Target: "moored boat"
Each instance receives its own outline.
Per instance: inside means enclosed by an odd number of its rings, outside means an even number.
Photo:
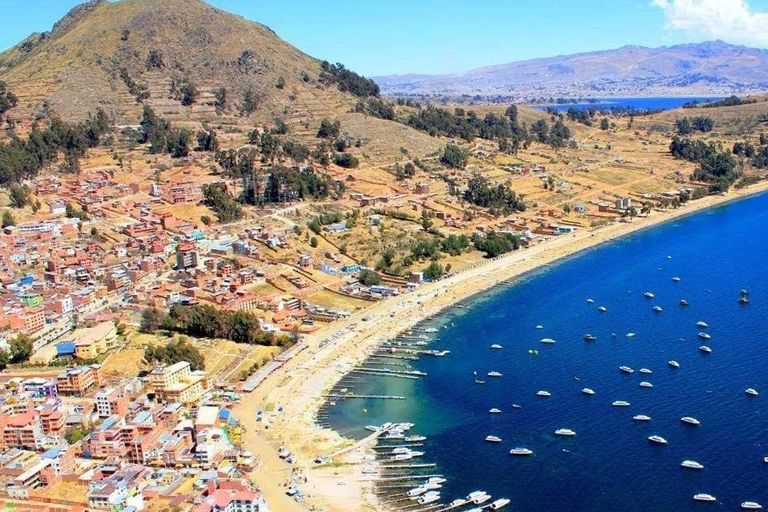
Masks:
[[[742,509],[755,510],[759,510],[763,508],[758,502],[746,501],[740,505]]]
[[[502,377],[502,375],[500,372],[496,371],[490,371],[492,372],[488,372],[487,375],[489,377]]]
[[[653,388],[653,384],[649,382],[645,381],[639,383],[639,386],[645,388]]]
[[[681,422],[692,425],[696,426],[700,426],[701,425],[700,421],[695,418],[686,416],[681,418]]]
[[[695,461],[689,460],[685,460],[681,463],[681,467],[689,469],[693,469],[698,470],[704,469],[703,465]]]
[[[634,372],[634,371],[631,367],[625,366],[620,366],[619,368],[622,372],[630,374]]]
[[[651,292],[644,292],[643,296],[647,298],[653,298],[656,296]]]
[[[646,415],[637,415],[633,417],[634,422],[635,421],[645,421],[643,422],[651,421],[651,417]]]
[[[759,396],[759,393],[756,389],[752,388],[747,388],[745,391],[746,394],[752,396]]]
[[[490,435],[485,438],[486,443],[487,442],[496,443],[501,443],[502,441],[502,439],[496,436]]]
[[[490,414],[499,414],[503,412],[500,409],[496,408],[491,408],[489,411]]]
[[[533,451],[529,449],[525,448],[523,448],[517,447],[519,448],[514,448],[509,451],[510,455],[517,456],[525,456],[532,455]]]
[[[499,350],[503,348],[502,345],[498,344],[494,344],[489,348]]]
[[[641,368],[641,369],[637,371],[642,374],[651,374],[653,373],[652,370],[651,370],[647,368]]]
[[[665,445],[668,444],[667,440],[664,438],[660,436],[656,435],[648,436],[648,440],[653,443]]]
[[[551,338],[544,338],[540,340],[541,343],[546,344],[555,344],[556,342],[557,341]]]
[[[555,431],[555,435],[563,436],[567,437],[571,437],[576,435],[576,432],[570,429],[564,429],[566,428],[562,429],[559,429]]]
[[[668,362],[669,366],[670,366],[673,368],[680,368],[680,364],[677,361],[671,360],[669,361]]]
[[[654,306],[653,309],[653,311],[658,313],[663,311],[661,307],[659,306]]]
[[[711,339],[711,335],[705,332],[699,332],[698,334],[699,338],[707,340]]]
[[[594,395],[595,393],[595,391],[589,388],[584,388],[580,391],[584,394],[589,395]]]
[[[621,400],[616,400],[618,401],[615,401],[611,404],[615,407],[629,407],[631,404],[629,402]]]
[[[715,502],[716,498],[713,496],[708,494],[702,493],[694,495],[693,499],[696,501],[705,502]]]
[[[551,393],[547,391],[543,390],[541,390],[537,392],[537,396],[542,397],[551,397]]]
[[[709,347],[704,345],[699,347],[699,350],[704,353],[712,353],[712,349]]]
[[[696,324],[697,327],[702,328],[707,328],[709,327],[707,323],[703,321],[698,321]]]
[[[510,500],[505,498],[501,498],[503,499],[498,499],[493,502],[490,506],[491,511],[492,510],[498,510],[506,506],[510,503]]]
[[[597,340],[597,336],[589,333],[584,335],[584,340],[587,341],[593,341]]]

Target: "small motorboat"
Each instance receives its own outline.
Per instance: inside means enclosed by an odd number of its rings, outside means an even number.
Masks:
[[[699,338],[707,340],[711,339],[711,335],[708,335],[710,334],[703,332],[698,333],[698,335]]]
[[[671,360],[669,361],[668,362],[669,366],[673,368],[680,368],[680,364],[677,361]]]
[[[707,323],[703,321],[698,321],[696,324],[697,327],[702,328],[707,328],[709,327]]]
[[[588,333],[584,335],[584,340],[587,341],[593,341],[597,340],[597,336]]]
[[[489,411],[490,414],[501,414],[502,412],[500,409],[496,408],[491,408]]]
[[[600,306],[598,309],[599,312],[606,312],[607,310],[608,309],[604,306]]]
[[[741,504],[741,508],[743,509],[754,510],[761,510],[763,507],[759,503],[750,501],[746,501]]]
[[[649,382],[645,381],[639,383],[639,386],[645,388],[653,388],[653,384]]]
[[[699,349],[701,352],[706,353],[712,353],[712,349],[710,347],[706,346],[700,346]]]
[[[544,338],[539,341],[543,344],[555,344],[556,342],[557,341],[551,338]]]
[[[502,374],[500,372],[496,371],[490,371],[492,372],[488,372],[487,375],[489,377],[494,377],[498,378],[502,377]]]
[[[629,402],[621,400],[616,400],[618,401],[615,401],[611,404],[615,407],[629,407],[631,404]]]
[[[537,392],[536,395],[540,397],[551,397],[551,393],[547,391],[543,390],[541,390]]]
[[[693,498],[694,500],[702,502],[715,502],[716,500],[717,499],[713,496],[708,494],[701,493],[703,494],[696,494]]]
[[[490,435],[485,438],[486,443],[487,442],[496,443],[501,443],[502,441],[502,439],[496,436]]]
[[[510,500],[505,498],[501,498],[503,499],[498,499],[492,502],[489,508],[492,510],[498,510],[506,506],[510,503]]]
[[[745,391],[746,394],[750,396],[759,396],[759,392],[756,389],[752,388],[747,388]]]
[[[703,465],[695,461],[689,460],[685,460],[681,463],[681,467],[689,469],[693,469],[698,470],[704,469]]]
[[[651,421],[651,417],[646,415],[637,415],[633,417],[634,422],[635,421],[642,421],[644,422]]]
[[[586,301],[586,302],[591,304],[594,303],[594,300],[590,298],[589,297]]]
[[[636,333],[632,332],[630,332],[626,334],[627,339],[628,338],[632,338],[636,336]]]
[[[536,326],[536,329],[542,329],[544,328],[543,325],[540,324]]]
[[[620,369],[623,372],[629,374],[633,373],[634,371],[631,367],[625,366],[620,366],[619,370]]]
[[[651,370],[647,368],[641,368],[641,369],[637,371],[642,374],[651,374],[653,373],[652,370]]]
[[[589,388],[584,388],[580,391],[584,394],[589,395],[594,395],[595,393],[595,391]]]
[[[672,278],[672,281],[675,282],[680,282],[681,280],[681,278],[676,276]]]
[[[533,451],[529,449],[525,448],[514,448],[509,451],[510,455],[517,456],[525,456],[532,455]]]
[[[575,436],[576,432],[570,429],[559,429],[555,431],[555,435],[569,437]]]
[[[653,298],[656,296],[651,292],[644,292],[643,296],[647,298]]]
[[[681,418],[681,422],[685,423],[690,425],[699,426],[701,425],[700,421],[695,418],[686,416]]]
[[[503,348],[502,345],[496,344],[494,344],[489,348],[499,350]]]
[[[661,307],[659,306],[654,306],[653,309],[653,311],[659,313],[663,311]]]
[[[685,299],[681,299],[679,303],[680,305],[684,307],[689,306],[689,302]]]
[[[667,440],[660,436],[656,435],[648,436],[648,440],[653,443],[664,445],[668,444]]]

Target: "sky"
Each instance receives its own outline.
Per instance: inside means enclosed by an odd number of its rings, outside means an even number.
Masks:
[[[382,2],[369,0],[207,0],[213,5],[269,26],[281,37],[303,51],[317,58],[344,63],[347,67],[367,76],[416,73],[423,74],[458,73],[479,67],[541,57],[617,48],[626,45],[658,46],[721,39],[730,43],[768,49],[768,0],[393,0]],[[79,0],[0,0],[5,4],[0,22],[0,50],[11,47],[33,32],[49,30]]]

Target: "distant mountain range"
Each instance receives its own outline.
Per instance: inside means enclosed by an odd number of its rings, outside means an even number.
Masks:
[[[768,50],[757,49],[731,45],[720,41],[655,48],[627,46],[618,49],[522,61],[481,68],[454,75],[398,75],[373,77],[385,94],[399,94],[511,96],[523,98],[573,96],[600,97],[686,95],[714,95],[762,92],[768,90]]]

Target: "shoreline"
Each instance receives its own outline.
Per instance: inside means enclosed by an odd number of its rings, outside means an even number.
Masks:
[[[343,437],[337,432],[316,426],[315,419],[324,401],[323,395],[339,381],[356,364],[364,360],[371,349],[400,332],[409,329],[466,299],[487,291],[502,283],[518,279],[538,270],[626,236],[721,205],[768,191],[768,181],[722,195],[705,197],[676,210],[655,211],[650,215],[627,223],[617,222],[601,228],[584,230],[548,240],[530,248],[516,251],[462,270],[437,282],[425,285],[414,292],[385,300],[354,314],[348,319],[331,324],[304,338],[309,347],[271,375],[253,392],[243,398],[233,411],[247,429],[243,447],[261,456],[260,470],[251,475],[261,486],[272,510],[306,510],[307,506],[286,496],[284,490],[291,468],[277,456],[277,447],[284,444],[297,455],[306,483],[301,485],[311,505],[332,510],[376,510],[380,507],[373,490],[375,481],[362,474],[363,444]],[[272,427],[255,422],[255,411],[280,406],[287,408],[284,414],[271,414]],[[328,465],[313,466],[312,460],[317,456],[335,453],[345,448],[349,451]]]

